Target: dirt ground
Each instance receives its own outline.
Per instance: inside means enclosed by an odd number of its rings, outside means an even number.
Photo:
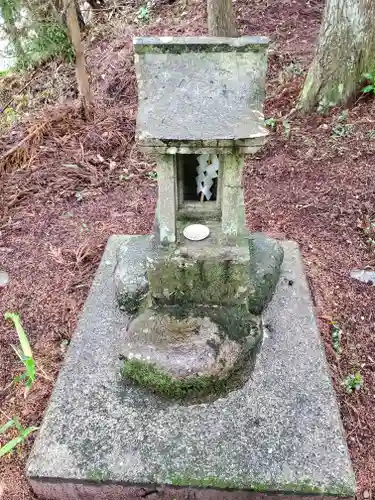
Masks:
[[[21,314],[38,364],[45,374],[36,381],[25,401],[22,387],[10,384],[21,369],[11,345],[18,341],[12,325],[0,320],[0,426],[16,414],[24,425],[39,425],[70,338],[107,238],[114,233],[132,234],[150,232],[153,220],[156,192],[152,163],[138,153],[133,141],[136,107],[136,92],[131,52],[131,39],[134,34],[206,34],[205,4],[200,0],[163,5],[155,9],[148,25],[125,25],[114,34],[97,31],[93,41],[87,41],[87,57],[96,99],[94,123],[83,122],[70,90],[66,102],[47,103],[37,116],[30,114],[26,123],[0,139],[0,268],[10,272],[10,284],[0,291],[0,312],[17,311]],[[372,98],[359,99],[346,115],[340,108],[325,116],[314,114],[304,118],[293,110],[314,48],[323,2],[318,0],[255,0],[251,2],[236,0],[235,5],[239,27],[243,33],[267,35],[272,39],[265,115],[276,120],[268,145],[254,158],[248,159],[245,177],[247,219],[250,230],[263,230],[277,237],[294,239],[301,245],[358,483],[358,498],[370,498],[375,492],[375,344],[374,287],[356,282],[348,274],[354,268],[374,267],[375,248],[368,243],[364,230],[375,216],[374,160],[375,156],[375,108]],[[0,460],[0,500],[34,500],[24,477],[24,466],[33,440],[32,436],[19,451]],[[363,389],[349,395],[341,383],[347,375],[360,371],[364,381]],[[336,321],[342,331],[342,352],[338,356],[332,346],[330,321]],[[48,66],[34,82],[43,90],[58,78]],[[65,67],[60,72],[69,89],[74,88],[73,70]],[[22,147],[10,150],[26,137]],[[5,437],[9,439],[15,436],[10,432]]]

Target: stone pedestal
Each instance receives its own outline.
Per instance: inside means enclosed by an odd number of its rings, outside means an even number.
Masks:
[[[281,278],[273,298],[263,316],[266,332],[252,377],[238,388],[213,401],[183,405],[156,395],[129,380],[125,384],[120,375],[124,363],[121,355],[128,318],[117,306],[113,279],[118,255],[122,255],[122,276],[134,276],[133,269],[141,269],[151,249],[149,236],[137,237],[112,237],[108,244],[61,371],[41,428],[28,462],[27,475],[36,494],[48,500],[132,500],[144,498],[187,500],[192,498],[202,500],[263,500],[267,499],[353,498],[355,493],[354,477],[311,300],[297,245],[292,242],[283,242],[284,258]],[[262,242],[253,241],[260,252]]]
[[[282,248],[273,240],[260,235],[252,237],[251,244],[243,236],[237,237],[237,246],[223,243],[223,235],[218,224],[210,223],[211,234],[208,239],[200,242],[187,241],[179,233],[177,246],[154,246],[155,238],[151,238],[149,250],[142,267],[138,251],[139,236],[127,241],[119,250],[115,279],[119,306],[133,317],[124,331],[124,343],[121,352],[124,358],[124,375],[151,390],[170,397],[200,400],[209,398],[214,399],[244,382],[253,368],[263,335],[263,327],[259,314],[272,295],[279,277],[283,254]],[[262,243],[262,256],[269,264],[266,272],[256,252]],[[181,367],[176,372],[176,363]]]
[[[213,239],[200,245],[192,244],[188,241],[186,245],[181,245],[176,249],[159,249],[147,259],[147,272],[151,297],[156,304],[169,304],[184,303],[190,304],[235,305],[246,304],[248,296],[251,291],[249,268],[250,258],[249,245],[246,240],[239,246],[221,246]]]

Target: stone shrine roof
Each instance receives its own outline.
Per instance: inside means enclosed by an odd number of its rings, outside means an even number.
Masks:
[[[250,146],[262,144],[267,135],[262,111],[267,63],[268,39],[261,37],[224,38],[216,37],[168,37],[152,38],[143,37],[133,39],[139,95],[139,104],[137,120],[137,138],[139,145],[153,148],[161,152],[199,152],[189,150],[179,151],[185,146],[196,148],[211,148],[215,151],[236,146],[246,150]]]

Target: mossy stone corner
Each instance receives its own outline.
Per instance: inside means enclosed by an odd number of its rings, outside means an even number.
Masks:
[[[152,235],[146,236],[136,236],[124,237],[124,243],[118,248],[116,258],[116,266],[114,272],[114,282],[117,301],[121,309],[131,315],[133,315],[137,313],[142,302],[147,296],[149,288],[147,276],[146,263],[147,256],[152,253]],[[148,243],[145,246],[145,237]]]
[[[249,272],[251,291],[248,296],[248,302],[249,310],[255,314],[260,314],[271,300],[277,284],[279,280],[284,254],[282,246],[274,239],[262,233],[252,233],[249,238],[250,260]]]

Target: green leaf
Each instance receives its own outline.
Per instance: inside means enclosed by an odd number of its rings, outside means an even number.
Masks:
[[[1,457],[11,452],[18,444],[22,443],[24,439],[22,436],[18,436],[7,443],[2,447],[0,449],[0,457]]]
[[[20,435],[21,434],[24,432],[24,429],[20,422],[19,423],[18,417],[13,417],[14,422],[17,429]]]
[[[32,432],[33,432],[37,431],[39,428],[35,426],[31,426],[25,429],[24,430],[22,435],[25,440]]]
[[[362,75],[363,79],[365,79],[370,81],[374,81],[375,76],[373,74],[369,73],[365,73]]]
[[[374,92],[374,86],[372,85],[368,85],[362,89],[362,93],[367,93]]]
[[[0,434],[2,434],[6,432],[10,428],[15,426],[15,423],[13,419],[10,419],[6,424],[1,427],[0,428]]]
[[[25,358],[24,363],[26,370],[27,374],[32,382],[35,380],[36,376],[35,363],[33,359],[34,358]]]
[[[32,358],[32,353],[31,349],[26,333],[23,328],[21,322],[20,316],[16,313],[6,312],[4,315],[5,320],[10,320],[14,323],[19,339],[23,355],[28,358]]]
[[[276,126],[276,121],[273,117],[269,118],[264,121],[265,125],[271,127],[273,130]]]
[[[20,382],[25,380],[27,378],[27,374],[25,372],[13,378],[13,383],[16,384]]]

